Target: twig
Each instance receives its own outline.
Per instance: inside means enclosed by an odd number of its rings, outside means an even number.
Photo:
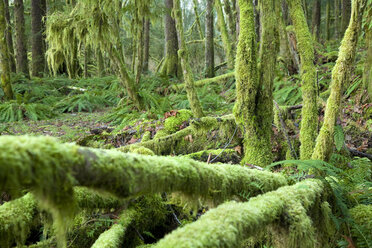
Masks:
[[[347,147],[348,151],[354,156],[365,157],[372,161],[372,154],[369,154],[358,151],[358,150]]]
[[[214,163],[212,162],[215,161],[225,150],[231,143],[237,131],[238,127],[237,125],[235,129],[235,130],[233,134],[233,135],[229,141],[224,147],[222,151],[214,158],[210,161],[210,163]]]

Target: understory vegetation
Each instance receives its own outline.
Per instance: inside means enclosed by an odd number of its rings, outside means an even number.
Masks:
[[[6,35],[0,41],[0,247],[59,248],[179,247],[300,248],[330,247],[347,248],[372,248],[372,0],[255,0],[138,0],[22,1],[0,1],[0,32]]]

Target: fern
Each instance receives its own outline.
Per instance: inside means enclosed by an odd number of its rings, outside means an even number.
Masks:
[[[342,148],[344,144],[345,140],[344,133],[341,125],[336,125],[334,131],[334,140],[337,151],[340,151]]]
[[[18,101],[13,100],[2,104],[0,104],[0,122],[12,122],[26,120],[35,120],[33,121],[49,119],[55,117],[56,115],[53,110],[49,106],[41,104],[35,103],[22,103]]]
[[[89,92],[84,92],[86,93],[76,95],[72,95],[62,100],[56,104],[55,108],[60,111],[63,112],[92,112],[95,110],[106,107],[110,105],[108,101],[103,97],[98,95],[93,94]]]

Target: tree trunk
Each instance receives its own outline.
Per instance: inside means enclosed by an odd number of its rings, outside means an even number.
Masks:
[[[195,19],[199,34],[201,40],[205,39],[203,34],[201,25],[200,18],[198,11],[198,0],[193,0],[194,6]]]
[[[231,42],[229,38],[229,36],[226,24],[222,7],[221,2],[220,0],[215,0],[215,5],[217,13],[218,24],[220,29],[222,41],[224,46],[225,54],[226,52],[226,57],[228,64],[228,69],[233,69],[234,67],[235,61]]]
[[[236,78],[237,98],[234,110],[235,120],[243,134],[244,156],[242,163],[244,164],[248,163],[260,166],[266,166],[272,162],[271,143],[271,123],[273,119],[272,87],[275,74],[275,69],[276,57],[278,50],[278,42],[277,17],[274,0],[265,0],[260,4],[263,16],[262,31],[262,40],[259,54],[261,63],[261,67],[257,68],[256,35],[255,24],[254,7],[252,1],[239,0],[240,12],[240,34],[237,52],[236,71]]]
[[[335,39],[339,39],[340,35],[340,22],[341,24],[340,15],[340,0],[334,0],[334,14],[335,16],[334,20],[335,26],[334,24],[335,34]]]
[[[89,77],[88,66],[90,58],[90,50],[89,46],[85,44],[84,49],[84,78],[88,78]]]
[[[105,75],[104,70],[105,65],[104,60],[102,53],[102,52],[99,48],[97,49],[96,50],[96,56],[97,62],[97,66],[98,74],[97,72],[98,77],[103,77]]]
[[[367,52],[366,57],[364,68],[363,76],[364,86],[368,93],[369,97],[369,101],[372,102],[372,31],[366,24],[365,33],[365,39]],[[372,9],[369,10],[369,15],[367,20],[367,24],[372,22]]]
[[[9,2],[8,0],[4,0],[5,16],[6,21],[7,25],[6,35],[7,47],[8,47],[9,63],[11,72],[16,73],[16,67],[14,53],[13,41],[12,32],[10,15],[9,8]]]
[[[139,15],[139,13],[138,12],[137,23],[137,57],[136,72],[135,81],[137,85],[139,84],[141,79],[143,68],[143,54],[144,48],[143,50],[144,40],[143,34],[144,28],[144,18]],[[136,11],[139,12],[139,10]]]
[[[206,14],[205,25],[205,60],[206,66],[205,64],[206,77],[210,78],[214,77],[214,25],[213,4],[213,0],[207,0]]]
[[[16,67],[17,73],[22,73],[28,78],[30,77],[28,64],[27,51],[27,42],[25,32],[25,28],[24,9],[23,0],[14,0],[15,33],[16,43],[15,41],[16,51]]]
[[[352,11],[350,23],[342,41],[338,58],[332,72],[332,79],[330,89],[330,95],[327,101],[325,112],[323,125],[316,140],[316,146],[312,155],[312,159],[327,161],[329,159],[334,147],[334,128],[340,109],[343,85],[348,84],[350,75],[352,72],[355,55],[362,22],[363,13],[366,6],[367,0],[354,0],[352,6]]]
[[[232,41],[233,49],[236,45],[236,18],[234,15],[234,8],[233,10],[230,4],[230,0],[224,0],[224,8],[226,15],[227,13],[228,19],[229,32],[231,39],[231,43]]]
[[[296,34],[298,51],[301,59],[301,79],[302,77],[301,87],[303,98],[302,118],[301,122],[300,139],[301,144],[300,151],[300,158],[303,160],[310,159],[315,145],[315,140],[317,135],[318,121],[317,99],[315,82],[316,78],[316,69],[314,65],[314,51],[313,42],[306,20],[303,9],[301,6],[301,0],[289,0],[288,2],[291,16]]]
[[[312,32],[313,36],[316,41],[319,41],[320,28],[321,14],[321,1],[319,0],[314,0],[313,5],[312,22]]]
[[[180,76],[179,65],[179,59],[177,54],[178,50],[178,42],[177,33],[176,29],[175,22],[171,15],[171,12],[173,8],[173,0],[165,0],[165,6],[166,8],[164,21],[165,25],[164,29],[165,31],[165,57],[163,65],[160,74],[167,76],[176,77]]]
[[[149,54],[150,48],[150,24],[151,26],[150,20],[149,18],[145,18],[144,25],[144,51],[143,60],[143,72],[148,72],[149,70],[149,62],[150,52]]]
[[[331,18],[331,12],[330,10],[331,0],[327,0],[326,7],[326,23],[325,27],[326,39],[328,42],[330,39],[330,34]]]
[[[45,9],[43,9],[44,5],[42,4],[43,0],[31,0],[31,21],[32,43],[32,76],[39,77],[43,75],[45,63],[45,53],[43,47],[43,33],[45,30],[42,19],[45,15]]]
[[[348,27],[350,19],[351,13],[351,0],[341,0],[341,35],[344,35],[345,32]]]
[[[177,29],[179,33],[180,45],[180,49],[178,52],[179,56],[181,59],[181,64],[184,78],[186,86],[187,95],[191,109],[195,117],[198,118],[204,116],[202,108],[194,86],[194,82],[192,70],[189,63],[188,59],[189,55],[184,35],[183,23],[182,18],[182,14],[180,6],[180,0],[174,0],[173,14],[175,18]]]
[[[10,100],[14,98],[10,79],[10,74],[9,59],[7,43],[5,39],[5,37],[7,30],[7,25],[4,13],[5,13],[5,6],[4,1],[0,1],[0,34],[4,34],[3,38],[0,38],[0,54],[1,76],[1,86],[3,90],[4,94],[6,100]]]

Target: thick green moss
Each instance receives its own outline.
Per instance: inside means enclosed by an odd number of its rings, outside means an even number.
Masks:
[[[179,130],[181,125],[186,121],[187,121],[194,116],[190,110],[182,109],[177,112],[176,116],[172,116],[166,119],[164,123],[164,128],[166,132],[170,134],[175,132]]]
[[[356,243],[361,245],[357,247],[369,247],[372,243],[372,205],[364,205],[360,204],[350,210],[351,217],[352,217],[355,224],[352,230],[353,235],[356,239]]]
[[[285,247],[309,247],[316,242],[312,234],[306,233],[313,230],[311,217],[323,218],[322,213],[316,203],[323,197],[324,191],[323,183],[318,180],[307,180],[291,186],[282,187],[275,191],[271,192],[252,198],[246,203],[229,202],[221,205],[216,208],[209,211],[197,221],[173,232],[157,243],[156,247],[201,247],[205,248],[210,247],[237,247],[245,239],[256,234],[260,230],[272,223],[276,223],[280,219],[289,217],[289,226],[287,221],[279,222],[281,226],[289,231],[291,237]],[[306,213],[311,213],[311,216],[307,216]]]
[[[289,0],[288,2],[292,21],[297,41],[297,46],[301,61],[301,87],[303,99],[302,117],[300,135],[301,146],[300,151],[300,158],[303,160],[311,158],[311,155],[315,146],[315,140],[317,135],[318,123],[317,101],[316,88],[316,68],[314,64],[314,49],[312,37],[308,27],[305,15],[302,6],[301,0]]]
[[[224,149],[226,150],[220,149],[216,149],[218,150],[206,150],[198,152],[185,155],[185,157],[190,158],[191,158],[198,161],[207,162],[210,157],[210,160],[215,160],[212,162],[217,163],[215,162],[228,163],[239,164],[239,163],[241,159],[237,152],[233,149]]]

